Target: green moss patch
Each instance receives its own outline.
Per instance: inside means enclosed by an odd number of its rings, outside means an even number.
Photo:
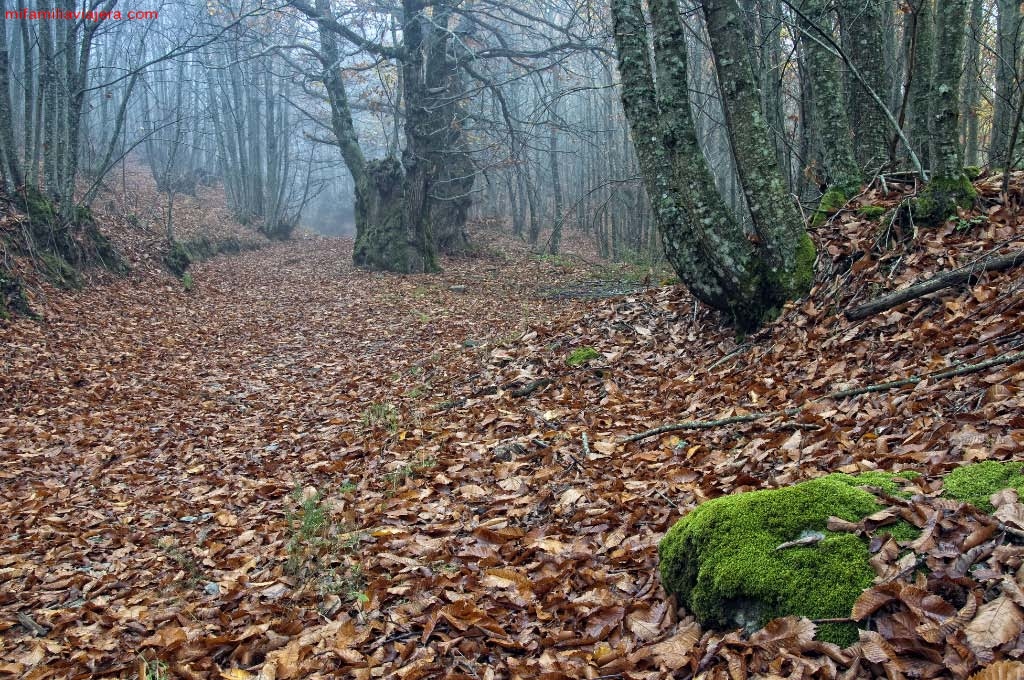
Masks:
[[[822,196],[818,206],[811,219],[811,227],[817,227],[824,223],[829,217],[843,208],[849,199],[845,192],[841,188],[833,187],[827,190]]]
[[[706,625],[718,627],[761,626],[778,616],[797,615],[814,619],[847,617],[860,593],[872,584],[874,575],[866,542],[854,534],[827,532],[827,519],[832,516],[855,522],[883,508],[875,497],[857,486],[876,486],[899,493],[898,476],[880,472],[857,476],[836,474],[780,489],[736,494],[705,502],[675,524],[659,545],[661,580],[667,592],[677,594],[681,602]],[[853,624],[828,624],[819,625],[818,638],[845,645],[858,639]],[[812,545],[776,549],[782,544],[812,535],[821,539]]]
[[[1024,462],[1008,462],[986,461],[979,463],[960,467],[947,474],[943,480],[944,496],[969,503],[986,512],[991,512],[995,509],[988,499],[994,494],[1004,489],[1013,488],[1024,497]]]
[[[955,178],[949,178],[937,177],[932,179],[914,202],[912,210],[915,221],[926,226],[934,226],[942,223],[951,216],[956,214],[957,208],[970,208],[978,196],[970,180],[965,174]]]
[[[566,362],[569,366],[579,366],[588,362],[601,356],[599,352],[592,347],[584,347],[575,350],[567,357]]]
[[[859,207],[857,213],[868,220],[876,220],[886,213],[888,209],[882,206],[870,205]]]

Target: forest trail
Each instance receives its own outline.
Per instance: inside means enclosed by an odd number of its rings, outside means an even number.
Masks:
[[[27,677],[303,678],[308,677],[663,677],[666,669],[726,668],[738,657],[757,669],[776,656],[757,644],[680,621],[657,576],[657,541],[680,515],[703,499],[839,471],[919,469],[932,474],[974,459],[1013,457],[1024,445],[1020,362],[945,381],[817,405],[796,416],[622,444],[623,437],[663,423],[790,407],[841,386],[860,386],[1020,350],[1024,317],[1020,278],[1008,273],[986,275],[975,285],[852,324],[833,312],[866,291],[897,286],[1007,240],[996,214],[982,233],[932,232],[912,250],[863,261],[757,335],[739,340],[677,287],[655,288],[605,300],[550,299],[541,293],[608,273],[575,260],[515,255],[448,261],[444,275],[404,277],[355,271],[345,241],[306,238],[196,265],[193,292],[164,276],[112,282],[83,292],[51,292],[42,324],[24,320],[7,325],[0,416],[4,529],[0,539],[0,674]],[[803,627],[772,630],[801,653],[786,660],[791,668],[855,667],[860,657],[812,644]],[[823,256],[840,265],[874,228],[850,217],[821,232]]]

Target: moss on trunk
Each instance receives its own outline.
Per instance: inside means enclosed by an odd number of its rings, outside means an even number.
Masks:
[[[366,164],[365,180],[357,186],[356,219],[357,235],[352,259],[356,266],[370,269],[406,273],[418,273],[436,271],[438,267],[432,244],[420,242],[424,236],[409,228],[406,201],[406,179],[401,163],[393,157],[371,161]]]

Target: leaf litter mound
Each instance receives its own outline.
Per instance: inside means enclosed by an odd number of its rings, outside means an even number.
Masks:
[[[1018,270],[983,273],[970,282],[852,323],[841,312],[917,279],[1024,245],[1017,211],[1001,204],[995,181],[981,184],[981,210],[885,251],[873,248],[880,226],[847,209],[819,231],[819,282],[812,294],[758,334],[738,339],[677,286],[588,301],[545,293],[607,275],[590,265],[534,258],[484,230],[481,258],[448,261],[444,275],[403,277],[354,271],[348,242],[309,237],[194,266],[195,291],[157,275],[47,296],[44,322],[6,323],[0,411],[4,531],[0,540],[0,672],[15,677],[352,678],[520,678],[797,677],[815,678],[1022,677],[1024,507],[1012,491],[996,496],[992,515],[941,496],[941,474],[969,462],[1022,459],[1024,361],[936,379],[951,369],[1011,356],[1024,346],[1024,280]],[[875,490],[886,510],[845,529],[869,539],[877,580],[851,613],[865,630],[847,650],[814,640],[814,621],[780,618],[757,632],[705,630],[666,596],[657,578],[657,543],[674,521],[701,501],[729,493],[781,486],[832,472],[915,471],[908,500]],[[920,528],[919,538],[898,544],[886,531],[898,519]],[[625,441],[655,427],[685,421],[701,425]],[[868,194],[860,200],[892,204],[895,199]],[[839,390],[859,391],[853,397],[823,398]]]

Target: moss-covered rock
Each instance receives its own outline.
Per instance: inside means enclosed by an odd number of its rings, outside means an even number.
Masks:
[[[675,524],[659,545],[661,579],[666,591],[677,594],[681,602],[705,624],[718,627],[761,626],[773,618],[790,614],[814,619],[848,617],[856,598],[874,579],[866,542],[856,535],[826,531],[830,515],[854,522],[881,509],[877,498],[857,486],[878,486],[895,492],[900,490],[893,474],[878,472],[864,476],[832,475],[780,489],[729,495],[702,504]],[[822,624],[817,631],[820,639],[848,645],[858,637],[853,624]],[[781,544],[816,534],[822,539],[812,545],[777,550]]]
[[[959,467],[946,475],[943,481],[944,496],[969,503],[986,512],[992,512],[994,508],[988,499],[1002,489],[1013,488],[1024,497],[1024,462],[1008,462],[986,461],[980,463]]]

